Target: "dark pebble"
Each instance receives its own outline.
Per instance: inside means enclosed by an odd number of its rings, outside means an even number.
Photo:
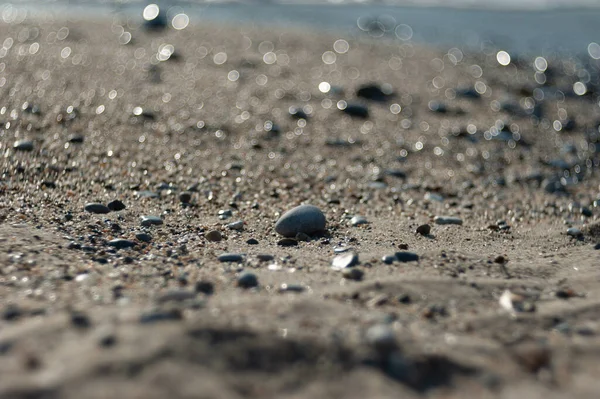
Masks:
[[[298,245],[298,241],[296,239],[288,238],[283,238],[277,242],[277,245],[287,247],[293,246],[297,246]]]
[[[124,239],[114,239],[110,241],[109,240],[108,245],[117,249],[122,249],[131,248],[135,246],[136,244],[135,242],[130,240]]]
[[[76,327],[79,328],[88,328],[91,326],[91,322],[87,315],[83,313],[77,312],[75,312],[71,314],[71,324]]]
[[[126,209],[126,207],[124,203],[119,200],[114,200],[110,202],[109,202],[107,206],[111,211],[120,211]]]
[[[386,255],[382,257],[382,261],[386,264],[391,264],[395,261],[397,260],[396,256],[392,255]]]
[[[201,293],[208,295],[212,295],[214,292],[214,284],[208,281],[201,280],[196,283],[195,287],[195,291]]]
[[[83,143],[84,141],[84,136],[82,135],[77,134],[73,134],[69,136],[68,141],[71,143]]]
[[[428,236],[430,234],[431,230],[431,226],[429,224],[425,224],[420,226],[416,229],[416,233],[424,236]]]
[[[396,252],[395,257],[396,255],[396,259],[400,262],[408,262],[419,261],[419,257],[417,254],[410,252],[404,251],[400,251],[402,252]]]
[[[326,226],[326,219],[322,211],[317,207],[310,205],[300,205],[284,213],[278,220],[275,225],[275,231],[279,234],[286,237],[294,237],[299,233],[303,233],[309,235],[324,231]]]
[[[431,101],[428,103],[428,107],[430,111],[438,113],[447,113],[448,111],[447,106],[443,103],[436,101]]]
[[[181,203],[188,204],[190,203],[192,196],[193,195],[189,192],[183,192],[179,194],[179,199]]]
[[[342,273],[342,276],[346,279],[357,281],[361,281],[362,280],[364,276],[364,272],[361,270],[357,268],[347,268],[349,269],[344,269]]]
[[[116,345],[117,341],[117,339],[115,335],[109,334],[100,338],[99,343],[100,346],[106,348],[111,347]]]
[[[182,313],[178,310],[172,310],[170,311],[158,311],[145,314],[141,315],[140,320],[140,324],[148,324],[157,322],[172,321],[177,321],[182,319]]]
[[[102,204],[96,203],[89,203],[85,205],[84,210],[91,213],[100,214],[106,214],[110,212],[110,209],[106,206]]]
[[[298,119],[302,119],[306,120],[308,119],[308,115],[304,112],[302,108],[296,107],[290,107],[289,109],[289,113],[292,118]]]
[[[20,141],[16,141],[13,145],[13,148],[18,151],[33,151],[34,147],[34,145],[32,141],[26,140],[18,140]]]
[[[347,105],[342,111],[347,114],[354,117],[364,118],[365,119],[369,117],[369,112],[367,107],[363,105],[359,104],[347,104]]]
[[[238,277],[237,282],[237,286],[245,289],[252,288],[258,286],[258,279],[256,275],[252,273],[248,272],[242,272]]]
[[[596,250],[600,250],[600,243],[599,243],[595,245],[594,248]]]
[[[259,241],[253,238],[251,238],[246,241],[246,243],[249,245],[258,245],[259,243]]]
[[[7,321],[14,321],[20,318],[23,314],[23,313],[17,306],[13,305],[8,305],[5,309],[2,314],[2,318]]]
[[[243,262],[244,258],[243,255],[239,254],[231,253],[227,253],[220,255],[217,259],[221,262],[234,262],[238,263]]]
[[[136,239],[143,242],[148,243],[152,241],[152,237],[150,234],[142,232],[139,232],[135,234]]]
[[[279,292],[285,292],[300,293],[304,291],[305,289],[302,285],[294,284],[290,284],[282,283],[280,287]]]
[[[258,254],[257,257],[258,260],[264,262],[272,261],[274,258],[274,256],[269,254]]]
[[[144,226],[161,225],[163,224],[163,220],[159,217],[155,216],[143,216],[141,219],[141,225]]]
[[[51,181],[46,181],[46,180],[41,182],[41,186],[47,188],[52,188],[52,189],[56,188],[56,186],[55,182]]]
[[[216,230],[212,230],[204,234],[205,239],[211,242],[218,242],[222,240],[224,238],[223,237],[220,231]]]
[[[196,297],[197,293],[195,292],[184,290],[171,290],[163,293],[155,299],[158,303],[175,302],[181,302],[193,299]]]
[[[368,84],[360,87],[357,91],[356,95],[359,97],[374,101],[385,102],[392,95],[391,90],[384,90],[377,85],[372,84]]]

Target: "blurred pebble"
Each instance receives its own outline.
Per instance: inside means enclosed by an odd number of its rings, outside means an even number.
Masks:
[[[439,216],[435,216],[434,221],[436,224],[443,225],[460,225],[464,224],[462,219],[457,217]]]
[[[275,224],[275,231],[279,234],[286,237],[294,237],[299,233],[303,233],[309,235],[321,232],[325,230],[326,222],[325,216],[319,208],[311,205],[301,205],[284,213]]]
[[[89,203],[85,205],[84,210],[87,212],[98,214],[106,214],[110,212],[110,209],[106,206],[102,204],[96,203]]]
[[[156,216],[148,215],[150,216],[142,216],[141,219],[141,225],[147,227],[147,226],[158,225],[162,225],[163,221],[160,217]]]
[[[243,272],[238,276],[237,281],[237,286],[245,289],[252,288],[258,286],[258,279],[256,275],[250,272]]]

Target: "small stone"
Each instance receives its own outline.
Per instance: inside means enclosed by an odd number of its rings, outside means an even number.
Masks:
[[[283,214],[275,224],[275,231],[279,234],[286,237],[294,237],[299,233],[303,233],[309,235],[324,231],[326,226],[326,218],[320,209],[311,205],[301,205],[290,210]]]
[[[34,147],[34,145],[33,141],[25,140],[18,140],[20,141],[16,141],[13,145],[13,148],[17,151],[33,151]]]
[[[298,245],[298,241],[294,239],[290,238],[283,238],[277,242],[277,245],[287,247],[292,246],[296,246]]]
[[[353,226],[357,226],[361,225],[368,224],[368,220],[365,217],[357,215],[357,216],[352,217],[351,221],[350,219],[350,224]]]
[[[96,203],[89,203],[85,205],[84,210],[91,213],[100,214],[106,214],[110,212],[110,209],[106,206],[102,204]]]
[[[246,243],[249,245],[258,245],[259,243],[259,241],[253,238],[251,238],[246,241]]]
[[[79,312],[73,312],[71,315],[71,321],[72,325],[78,328],[89,328],[91,325],[91,323],[88,317],[88,316],[83,313]]]
[[[237,282],[237,286],[246,289],[256,287],[258,286],[258,279],[256,275],[250,272],[242,272],[238,277]]]
[[[369,117],[369,112],[367,107],[361,104],[348,104],[343,108],[340,110],[351,116],[365,119]]]
[[[363,271],[357,268],[347,268],[342,271],[342,275],[345,279],[357,281],[361,281],[364,275]]]
[[[114,200],[110,202],[109,202],[107,206],[111,211],[120,211],[126,209],[126,207],[124,203],[119,200]]]
[[[292,118],[297,119],[302,119],[307,120],[308,116],[305,111],[302,108],[293,106],[289,108],[289,113]]]
[[[382,257],[382,261],[386,264],[391,264],[398,259],[396,257],[395,255],[386,255]]]
[[[385,102],[392,94],[391,85],[384,85],[383,88],[377,85],[373,84],[368,84],[360,87],[357,91],[356,95],[363,98],[374,101],[381,102]]]
[[[225,253],[217,257],[217,259],[221,262],[234,262],[239,263],[243,262],[244,258],[243,255],[234,253]]]
[[[170,321],[177,321],[182,319],[182,312],[176,309],[167,311],[159,311],[143,314],[140,318],[140,324],[147,324],[159,322]]]
[[[349,268],[359,263],[359,258],[357,254],[353,252],[348,252],[337,256],[333,259],[332,264],[332,268],[336,270],[342,270],[346,268]]]
[[[146,190],[142,190],[144,191],[140,191],[136,194],[141,198],[159,198],[160,196],[158,193]]]
[[[416,229],[416,233],[424,236],[428,236],[430,234],[431,230],[431,226],[428,224],[423,224]]]
[[[412,252],[402,251],[395,253],[396,259],[400,262],[411,262],[415,261],[418,262],[420,257],[416,254]]]
[[[464,224],[462,219],[457,217],[441,216],[437,216],[434,218],[434,222],[439,225],[460,225]]]
[[[574,238],[578,238],[583,236],[583,234],[581,230],[577,228],[569,228],[567,231],[567,235],[568,235]]]
[[[243,230],[244,226],[244,222],[240,220],[227,224],[227,228],[232,229],[230,230],[235,230],[239,231]]]
[[[152,241],[152,237],[150,234],[143,232],[139,232],[135,234],[136,239],[143,242],[148,243]]]
[[[141,225],[146,227],[154,225],[162,225],[163,221],[160,217],[156,216],[148,215],[150,216],[143,216],[141,219]]]
[[[218,242],[222,240],[224,238],[223,237],[220,231],[216,230],[212,230],[204,234],[205,239],[211,242]]]
[[[218,216],[220,220],[225,220],[233,216],[233,214],[231,210],[229,209],[225,210],[219,210],[218,212]]]
[[[600,243],[597,243],[594,247],[595,250],[600,250]]]
[[[403,243],[398,245],[398,248],[402,250],[408,250],[409,248],[408,244]]]
[[[122,249],[131,248],[135,246],[137,244],[133,241],[132,241],[124,239],[114,239],[110,241],[109,240],[108,245],[117,249]]]
[[[195,287],[195,291],[207,295],[212,295],[214,292],[214,284],[208,281],[201,280],[196,283]]]
[[[505,257],[501,255],[499,255],[494,259],[494,263],[503,264],[505,264],[507,261]]]
[[[71,143],[75,143],[79,144],[84,142],[84,136],[79,134],[73,134],[68,137],[68,142]]]
[[[262,262],[266,262],[270,261],[274,259],[274,256],[269,254],[258,254],[257,257],[258,260]]]
[[[192,194],[191,193],[186,191],[179,194],[179,199],[181,203],[185,204],[189,204],[191,200],[192,196]]]

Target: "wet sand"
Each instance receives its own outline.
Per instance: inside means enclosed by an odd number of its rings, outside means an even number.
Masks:
[[[533,58],[514,59],[502,67],[496,57],[365,39],[333,43],[342,38],[291,29],[287,31],[217,25],[148,32],[131,23],[103,19],[3,24],[4,49],[0,53],[2,179],[0,183],[0,296],[3,308],[0,324],[0,398],[329,398],[466,397],[588,398],[597,396],[600,319],[599,251],[598,199],[598,65],[593,59],[537,61],[539,82],[534,81]],[[273,226],[282,213],[304,202],[320,207],[327,219],[327,231],[283,247]],[[339,247],[352,247],[360,259],[354,273],[332,270],[331,263]],[[127,208],[101,215],[84,211],[85,204],[121,200]],[[357,98],[357,89],[372,82],[393,93],[378,100]],[[338,109],[339,100],[368,106],[368,118],[352,117]],[[245,290],[237,280],[244,271],[256,275],[259,286]],[[392,257],[399,250],[418,254],[419,262],[400,262]],[[163,225],[141,227],[141,216],[160,216]],[[436,225],[435,216],[460,218],[461,225]],[[242,254],[242,262],[219,262],[222,253]],[[111,239],[128,239],[134,248],[116,249]],[[307,119],[291,117],[289,107],[303,107]],[[207,240],[206,233],[217,230],[224,238],[217,242]],[[414,232],[423,223],[432,226],[427,237]],[[368,223],[353,226],[352,217],[363,216]],[[226,225],[243,220],[241,231]]]

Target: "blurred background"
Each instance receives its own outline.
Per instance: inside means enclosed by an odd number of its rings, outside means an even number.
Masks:
[[[52,14],[63,16],[126,14],[141,19],[142,12],[148,4],[158,4],[162,16],[170,23],[173,17],[182,13],[188,16],[187,24],[200,24],[204,21],[216,21],[226,23],[252,23],[274,28],[291,26],[352,35],[367,35],[376,38],[422,42],[442,47],[459,46],[471,50],[487,52],[502,49],[514,54],[524,53],[550,57],[564,53],[575,54],[586,53],[591,43],[600,42],[600,1],[596,0],[352,0],[255,0],[249,1],[201,0],[144,1],[140,0],[18,0],[1,4],[0,8],[5,23],[25,13]]]

